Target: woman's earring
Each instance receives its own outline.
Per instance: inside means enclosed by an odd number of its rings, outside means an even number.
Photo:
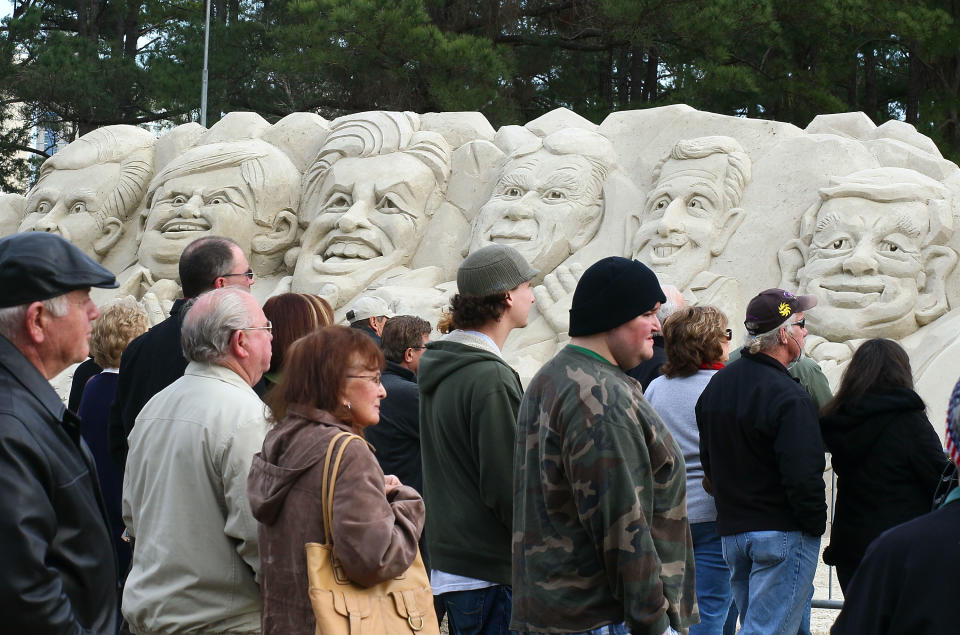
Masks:
[[[352,410],[351,403],[349,402],[344,402],[344,406],[347,407],[348,410]]]

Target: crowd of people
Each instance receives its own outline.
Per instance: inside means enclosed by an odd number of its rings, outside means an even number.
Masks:
[[[945,452],[914,387],[908,354],[891,339],[867,339],[854,353],[833,396],[818,365],[804,356],[806,312],[816,310],[817,297],[762,290],[746,306],[744,347],[733,347],[732,317],[714,306],[684,306],[683,296],[638,260],[606,257],[582,272],[569,305],[569,341],[525,386],[501,354],[510,333],[526,326],[540,273],[511,246],[491,245],[472,251],[458,267],[455,293],[432,341],[433,325],[416,316],[394,316],[380,298],[363,296],[345,314],[350,326],[337,326],[331,305],[310,293],[283,293],[260,304],[249,291],[256,278],[241,247],[229,239],[210,235],[188,245],[178,263],[183,292],[167,320],[147,331],[146,315],[132,299],[97,308],[88,295],[91,287],[116,288],[115,275],[55,234],[31,232],[0,239],[0,529],[5,565],[0,573],[0,633],[261,633],[289,635],[316,633],[323,605],[344,613],[344,630],[360,628],[366,615],[316,587],[309,553],[314,544],[330,546],[337,576],[363,589],[394,580],[419,565],[429,572],[432,606],[405,594],[407,615],[437,614],[455,635],[568,633],[572,635],[809,633],[813,580],[827,523],[826,452],[839,479],[836,510],[823,560],[835,567],[846,599],[833,633],[953,633],[948,604],[960,558],[953,532],[960,524],[956,468],[960,455],[960,382],[949,406]],[[78,361],[66,407],[48,381]],[[412,632],[434,629],[439,621],[407,618]]]

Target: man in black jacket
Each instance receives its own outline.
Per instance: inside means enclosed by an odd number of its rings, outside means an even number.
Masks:
[[[181,346],[180,336],[184,305],[187,300],[210,290],[227,286],[237,286],[248,290],[254,282],[254,275],[242,250],[232,238],[209,236],[194,241],[184,249],[179,261],[179,272],[184,298],[175,302],[168,318],[131,342],[122,354],[116,397],[111,409],[109,420],[109,434],[111,455],[121,469],[125,468],[127,449],[127,438],[141,409],[150,398],[182,376],[187,365]]]
[[[413,487],[422,495],[422,474],[419,427],[419,395],[416,380],[416,373],[431,330],[430,323],[416,316],[403,315],[390,318],[382,330],[382,347],[386,360],[386,368],[382,375],[382,383],[388,394],[381,402],[380,419],[378,424],[365,430],[365,437],[376,449],[376,456],[385,474],[395,474],[402,483]]]
[[[700,436],[700,450],[706,485],[711,485],[717,508],[717,529],[723,540],[724,557],[731,572],[731,582],[745,632],[755,633],[809,633],[810,603],[820,544],[826,521],[823,473],[825,462],[816,409],[812,398],[787,371],[787,366],[801,355],[805,336],[804,312],[817,304],[815,295],[796,296],[779,289],[768,289],[748,303],[745,325],[751,340],[739,359],[715,374],[697,402],[696,415]]]
[[[89,296],[90,287],[117,288],[115,276],[58,235],[42,232],[26,232],[0,240],[0,539],[3,566],[0,572],[0,630],[12,633],[116,633],[118,613],[116,560],[93,459],[80,434],[80,420],[64,406],[48,380],[87,356],[91,322],[100,314]]]

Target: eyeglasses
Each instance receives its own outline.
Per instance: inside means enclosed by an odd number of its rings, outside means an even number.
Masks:
[[[805,328],[805,318],[804,318],[800,320],[799,321],[790,323],[791,327],[792,325],[796,325],[801,328]]]
[[[255,274],[252,269],[248,269],[246,272],[240,273],[230,273],[222,274],[217,277],[226,277],[243,276],[252,281],[254,278]]]
[[[380,387],[381,383],[381,374],[379,372],[373,375],[347,375],[348,378],[353,378],[366,379],[371,383]]]
[[[728,341],[732,341],[733,335],[732,329],[727,328],[729,329],[725,329],[722,336]]]
[[[420,345],[422,346],[415,346],[407,347],[414,350],[419,350],[424,349],[427,347],[424,345]]]
[[[258,326],[244,327],[237,330],[261,330],[272,331],[272,322],[268,319],[266,325],[262,326]]]

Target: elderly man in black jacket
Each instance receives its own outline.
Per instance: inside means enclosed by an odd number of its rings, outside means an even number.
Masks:
[[[701,459],[705,474],[705,486],[711,485],[717,508],[717,529],[723,541],[724,557],[731,572],[731,584],[742,621],[742,633],[809,633],[810,602],[826,515],[823,474],[825,460],[815,404],[810,396],[789,373],[786,367],[801,356],[805,337],[804,312],[817,304],[815,295],[795,296],[780,289],[768,289],[749,302],[744,323],[751,339],[739,358],[715,374],[699,398],[695,410],[699,430]]]
[[[58,235],[29,231],[0,240],[0,541],[3,565],[0,571],[0,630],[12,633],[91,633],[115,635],[118,617],[117,566],[92,454],[81,439],[79,418],[66,408],[48,381],[69,366],[87,357],[91,322],[100,314],[88,294],[91,287],[116,288],[115,276]]]

